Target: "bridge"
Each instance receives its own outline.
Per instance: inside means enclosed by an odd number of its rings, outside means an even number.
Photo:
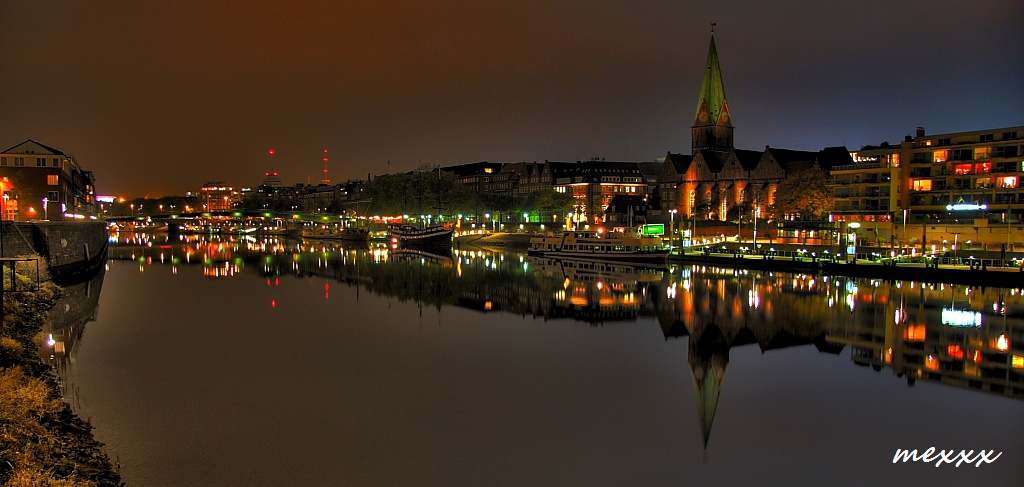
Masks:
[[[215,219],[220,220],[237,220],[260,219],[281,220],[307,222],[314,222],[335,223],[347,220],[351,218],[337,215],[317,214],[289,211],[247,210],[225,210],[221,211],[189,212],[170,212],[137,214],[121,216],[105,217],[104,220],[111,222],[142,222],[147,221],[170,222],[177,220]]]

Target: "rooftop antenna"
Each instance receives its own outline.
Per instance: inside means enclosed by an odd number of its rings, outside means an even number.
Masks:
[[[275,150],[271,148],[268,152],[269,158],[271,162],[269,170],[264,174],[268,177],[273,176],[278,176],[278,172],[274,170],[273,159],[274,153],[275,155]]]
[[[323,150],[324,155],[323,159],[324,165],[323,174],[323,178],[320,182],[324,184],[329,184],[330,180],[328,176],[328,161],[329,159],[327,155],[328,149]]]

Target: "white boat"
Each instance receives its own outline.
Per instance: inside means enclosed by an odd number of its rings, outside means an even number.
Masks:
[[[645,236],[636,233],[585,231],[567,231],[560,234],[531,238],[528,253],[532,255],[540,255],[550,257],[561,257],[585,260],[614,260],[628,262],[664,264],[670,251],[663,243],[661,237]]]

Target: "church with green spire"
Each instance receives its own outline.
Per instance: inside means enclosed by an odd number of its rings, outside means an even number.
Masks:
[[[663,214],[674,213],[685,219],[729,221],[750,220],[766,213],[766,209],[774,204],[775,196],[779,183],[789,175],[815,167],[828,171],[832,166],[853,164],[846,148],[827,148],[821,151],[801,151],[766,147],[762,150],[736,149],[734,143],[734,127],[725,91],[722,72],[712,24],[712,32],[694,119],[691,129],[691,151],[689,155],[669,152],[657,177],[658,197]]]
[[[721,70],[714,38],[712,34],[699,98],[691,135],[692,145],[692,154],[696,154],[700,149],[724,150],[733,149],[733,127],[724,88]]]

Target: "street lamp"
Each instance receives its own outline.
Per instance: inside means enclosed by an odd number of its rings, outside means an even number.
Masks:
[[[958,237],[960,233],[954,233],[953,255],[954,264],[958,264],[957,257],[957,247]]]
[[[756,242],[757,232],[757,221],[760,215],[760,207],[755,204],[754,218],[753,227],[753,245],[755,256],[757,253],[757,246]]]
[[[670,250],[674,245],[674,217],[678,210],[676,209],[670,209],[670,231],[669,244]]]

